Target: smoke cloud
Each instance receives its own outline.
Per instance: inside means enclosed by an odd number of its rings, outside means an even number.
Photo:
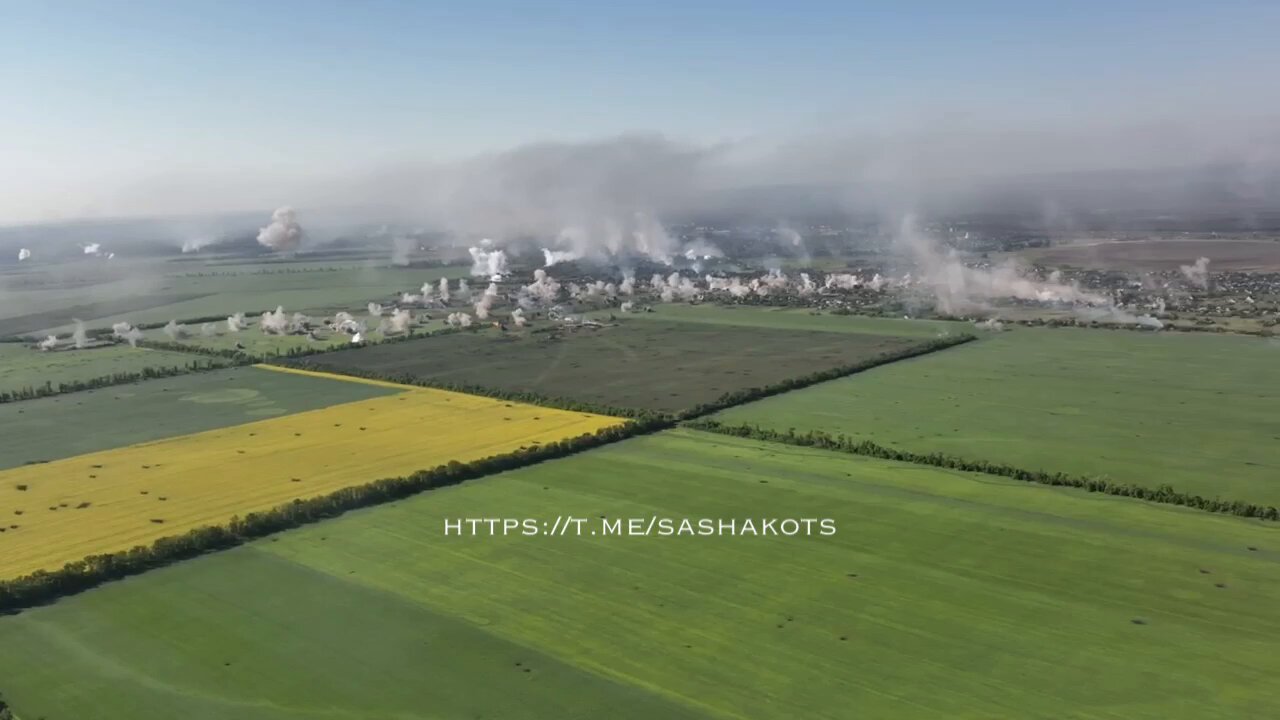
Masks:
[[[271,223],[265,227],[261,228],[257,236],[257,242],[261,245],[279,253],[290,253],[296,251],[304,238],[304,231],[297,221],[296,212],[290,207],[279,207],[273,212]]]
[[[74,345],[78,350],[87,347],[88,343],[87,331],[84,322],[78,319],[73,319],[74,328],[72,338]]]
[[[171,341],[177,341],[183,338],[187,335],[187,330],[186,326],[178,323],[175,319],[171,319],[163,328],[163,332],[169,337]]]
[[[1200,257],[1193,265],[1180,265],[1180,271],[1185,278],[1193,285],[1202,289],[1207,289],[1209,284],[1209,267],[1210,259],[1206,257]]]
[[[18,261],[24,261],[28,259],[32,256],[31,250],[27,248],[21,248],[18,253]]]
[[[484,277],[493,281],[500,281],[507,272],[507,257],[505,251],[493,248],[493,240],[483,239],[479,246],[469,248],[469,252],[473,260],[471,275],[480,277]]]

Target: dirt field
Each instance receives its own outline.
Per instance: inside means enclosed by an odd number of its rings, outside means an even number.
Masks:
[[[1097,269],[1142,270],[1177,270],[1180,265],[1194,263],[1198,257],[1208,257],[1214,270],[1280,272],[1280,240],[1187,239],[1173,240],[1100,241],[1027,250],[1017,255],[1023,259],[1049,266],[1073,266]]]

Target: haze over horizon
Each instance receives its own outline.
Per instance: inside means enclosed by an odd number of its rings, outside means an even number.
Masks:
[[[217,213],[290,205],[323,208],[371,205],[399,208],[412,218],[517,229],[638,209],[653,211],[682,207],[717,189],[802,183],[857,186],[875,202],[904,207],[1019,174],[1224,166],[1245,197],[1272,198],[1280,155],[1270,71],[1280,60],[1269,29],[1280,25],[1280,7],[1262,2],[1089,2],[1053,9],[1008,2],[849,6],[843,3],[659,2],[628,9],[566,0],[531,7],[511,2],[328,5],[300,2],[252,3],[5,3],[0,47],[0,225],[90,218]]]

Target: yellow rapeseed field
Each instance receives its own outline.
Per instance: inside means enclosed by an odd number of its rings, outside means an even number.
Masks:
[[[125,550],[201,526],[221,524],[236,515],[268,509],[292,499],[321,495],[349,486],[429,468],[455,460],[463,462],[513,451],[525,446],[581,435],[624,422],[618,418],[552,409],[439,390],[398,386],[405,390],[394,395],[7,470],[0,473],[0,576],[9,579],[41,569],[51,570],[88,555]],[[328,375],[350,381],[382,383]]]

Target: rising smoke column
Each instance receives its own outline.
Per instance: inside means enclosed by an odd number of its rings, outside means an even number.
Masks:
[[[304,237],[304,231],[297,221],[296,212],[290,207],[284,206],[273,211],[271,223],[265,227],[261,228],[257,236],[257,242],[261,245],[279,253],[291,253],[297,250]]]
[[[82,349],[88,346],[88,341],[87,332],[83,321],[77,319],[73,319],[74,327],[72,338],[74,345],[77,349]]]
[[[169,337],[171,341],[176,341],[186,336],[187,332],[186,326],[178,323],[175,319],[171,319],[163,328],[163,332]]]
[[[442,303],[443,304],[447,305],[450,299],[450,292],[448,282],[448,278],[442,277],[439,282],[439,296]]]
[[[483,320],[488,319],[491,309],[498,296],[498,287],[496,283],[491,282],[486,289],[479,300],[474,305],[475,314],[477,319]]]
[[[226,324],[229,332],[236,333],[246,327],[245,315],[243,312],[239,312],[227,317]]]
[[[915,265],[915,282],[933,291],[938,312],[953,315],[983,309],[988,299],[1013,298],[1031,301],[1094,305],[1112,305],[1107,298],[1081,289],[1078,285],[1047,282],[1024,276],[1019,268],[1011,263],[989,269],[967,267],[954,253],[944,253],[933,241],[917,231],[912,216],[904,220],[900,231],[894,242],[896,247],[906,252]]]
[[[382,319],[379,324],[378,329],[383,335],[396,334],[405,334],[409,329],[413,319],[411,313],[407,310],[398,308],[393,310],[389,318]]]
[[[494,248],[492,240],[484,239],[479,246],[468,248],[473,261],[471,275],[486,278],[492,281],[500,281],[507,272],[507,257],[505,251]]]
[[[1209,284],[1209,272],[1208,267],[1211,259],[1205,257],[1200,257],[1193,265],[1181,265],[1179,269],[1183,276],[1193,285],[1202,289],[1207,289]]]
[[[274,312],[265,312],[261,315],[260,322],[260,328],[263,334],[270,334],[283,335],[287,333],[289,328],[289,319],[286,315],[282,306],[278,306]]]
[[[42,351],[49,351],[55,349],[58,343],[57,335],[49,335],[36,346]]]
[[[26,248],[20,248],[18,255],[18,261],[24,261],[30,258],[32,254],[31,250]]]
[[[131,347],[136,347],[139,340],[143,339],[143,335],[141,331],[127,322],[120,322],[113,324],[112,329],[113,335],[118,338],[127,341]]]

